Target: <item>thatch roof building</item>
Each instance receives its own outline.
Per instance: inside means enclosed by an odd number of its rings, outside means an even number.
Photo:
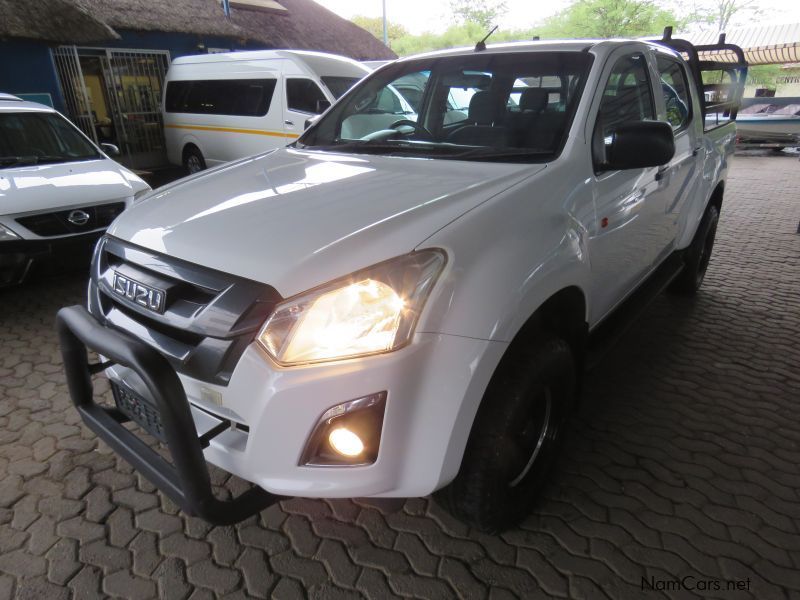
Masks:
[[[121,31],[160,32],[213,36],[235,40],[239,46],[270,48],[308,49],[341,54],[358,60],[396,58],[395,54],[366,31],[310,0],[231,0],[231,17],[225,17],[220,0],[38,0],[32,1],[0,0],[0,38],[28,39],[56,43],[77,44],[100,43],[119,39]]]

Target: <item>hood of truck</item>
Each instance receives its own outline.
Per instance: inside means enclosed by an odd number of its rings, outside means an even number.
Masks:
[[[272,285],[282,296],[287,297],[381,261],[409,252],[438,230],[481,203],[544,168],[542,164],[509,164],[341,154],[285,148],[230,164],[158,190],[120,216],[109,229],[109,234],[133,244],[196,264]]]
[[[0,214],[16,214],[64,209],[126,199],[147,188],[147,184],[137,176],[112,160],[104,158],[95,160],[25,166],[0,169]]]

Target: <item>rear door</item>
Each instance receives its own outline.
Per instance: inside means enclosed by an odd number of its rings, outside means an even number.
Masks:
[[[638,284],[649,272],[651,265],[663,242],[657,232],[664,217],[663,206],[655,196],[660,184],[656,167],[624,170],[603,170],[601,166],[605,159],[605,150],[618,126],[632,122],[656,119],[657,113],[651,75],[647,58],[642,51],[632,52],[627,46],[612,54],[605,69],[595,119],[593,123],[591,151],[596,170],[591,181],[596,212],[596,223],[590,242],[592,301],[591,323],[602,318]]]
[[[305,120],[322,112],[332,103],[317,83],[309,77],[297,75],[286,75],[284,79],[285,91],[284,114],[283,126],[286,142],[290,143],[297,139],[304,129]]]
[[[685,64],[676,58],[664,53],[656,53],[656,68],[659,78],[656,94],[659,106],[659,118],[666,121],[672,126],[675,139],[675,154],[672,160],[659,171],[660,185],[653,200],[663,205],[663,218],[660,226],[656,228],[655,233],[661,240],[662,250],[654,257],[654,266],[661,262],[672,251],[679,228],[679,219],[687,200],[696,196],[700,178],[701,153],[702,120],[698,114],[699,105],[694,105]]]

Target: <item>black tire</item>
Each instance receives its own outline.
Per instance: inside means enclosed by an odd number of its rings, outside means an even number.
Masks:
[[[206,169],[207,167],[202,152],[195,146],[189,145],[184,149],[183,156],[183,165],[187,173],[191,175]]]
[[[454,480],[436,495],[438,501],[456,517],[480,530],[490,533],[501,531],[516,524],[529,514],[556,455],[564,425],[574,402],[576,377],[575,362],[569,346],[563,339],[544,334],[531,345],[515,349],[503,359],[484,396],[469,438],[460,471]]]
[[[687,250],[684,268],[670,285],[669,292],[685,295],[694,295],[698,290],[703,282],[712,253],[719,219],[719,212],[716,206],[709,205],[699,225],[691,244]]]

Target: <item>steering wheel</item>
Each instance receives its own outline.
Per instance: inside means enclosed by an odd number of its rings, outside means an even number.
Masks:
[[[412,120],[408,119],[400,119],[388,126],[390,129],[394,129],[398,128],[402,126],[409,126],[413,128],[415,132],[419,132],[423,134],[429,141],[433,139],[433,134],[426,128],[420,124]]]

